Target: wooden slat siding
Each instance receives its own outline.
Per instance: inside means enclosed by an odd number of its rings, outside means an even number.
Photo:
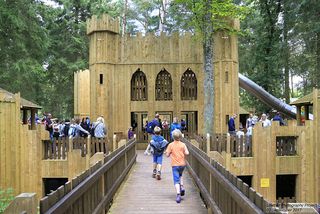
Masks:
[[[212,181],[216,180],[219,185],[218,189],[220,190],[218,194],[219,198],[215,200],[219,210],[223,213],[227,209],[224,204],[227,197],[230,196],[236,203],[235,213],[263,213],[261,209],[252,202],[249,198],[244,195],[240,189],[242,189],[242,185],[241,181],[239,182],[237,178],[233,178],[235,185],[231,183],[228,179],[226,170],[224,168],[221,164],[217,163],[215,168],[215,164],[210,163],[206,158],[202,158],[207,155],[204,153],[189,142],[183,138],[183,140],[188,147],[190,152],[190,156],[194,156],[195,159],[192,159],[192,162],[196,162],[204,167],[203,170],[209,171],[212,177],[211,179]],[[211,195],[207,195],[208,191],[200,188],[202,194],[206,200],[207,203],[210,203],[210,200],[213,201],[213,197]],[[194,181],[202,183],[196,185],[205,187],[198,175],[195,173],[194,174],[196,177]],[[188,164],[188,166],[194,173],[193,169],[194,164],[192,163],[192,165]],[[239,189],[236,187],[238,182]],[[232,203],[227,206],[233,206]],[[215,162],[214,160],[211,161]],[[253,196],[256,197],[256,195]]]
[[[70,209],[74,213],[100,213],[105,210],[107,211],[111,200],[117,189],[127,174],[127,173],[136,160],[135,147],[135,140],[131,140],[127,145],[123,146],[114,152],[115,154],[112,153],[112,158],[102,165],[101,161],[90,168],[90,175],[88,178],[89,171],[85,171],[83,174],[72,180],[72,190],[68,193],[48,210],[43,213],[70,213]],[[104,189],[102,184],[104,176],[104,179],[109,173],[111,169],[113,173],[111,184],[112,185],[108,190]],[[134,153],[131,160],[128,160],[129,164],[125,164],[125,154],[128,158],[128,153]]]

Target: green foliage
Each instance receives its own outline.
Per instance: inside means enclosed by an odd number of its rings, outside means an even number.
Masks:
[[[247,15],[248,11],[246,7],[235,4],[232,0],[226,0],[222,1],[218,0],[174,0],[172,6],[176,8],[177,11],[180,7],[181,12],[188,17],[192,18],[185,21],[188,23],[183,23],[195,28],[198,32],[204,33],[209,24],[214,31],[222,30],[226,30],[233,33],[234,29],[229,24],[230,19],[239,18],[237,19],[242,19]]]
[[[13,190],[12,188],[7,188],[9,189],[0,189],[0,213],[3,213],[4,211],[13,199],[14,199]]]

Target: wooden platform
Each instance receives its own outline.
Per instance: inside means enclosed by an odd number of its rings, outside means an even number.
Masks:
[[[184,173],[184,185],[186,189],[186,195],[182,197],[183,199],[180,204],[177,204],[175,200],[176,196],[175,188],[174,188],[170,162],[170,158],[164,157],[163,162],[162,179],[159,181],[153,178],[152,177],[152,156],[144,156],[142,151],[138,151],[137,163],[133,167],[129,176],[118,192],[118,193],[114,199],[114,202],[110,210],[110,214],[126,214],[130,213],[135,214],[149,213],[153,214],[160,213],[188,213],[192,214],[203,213],[207,213],[205,206],[200,197],[198,190],[194,184],[192,179],[186,170]]]

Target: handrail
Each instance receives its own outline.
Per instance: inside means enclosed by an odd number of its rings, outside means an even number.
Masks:
[[[68,193],[62,197],[51,207],[47,210],[42,210],[42,201],[44,205],[44,199],[41,199],[40,204],[40,213],[67,213],[67,210],[82,197],[86,198],[91,197],[101,198],[101,200],[97,201],[94,207],[88,209],[92,211],[95,210],[94,213],[99,210],[107,209],[106,206],[111,200],[117,189],[120,185],[123,180],[134,163],[136,159],[136,148],[135,150],[136,140],[132,139],[125,145],[121,147],[114,152],[109,155],[105,158],[105,163],[99,168],[81,182],[76,186]],[[100,189],[95,195],[85,195],[93,186],[95,184],[99,185],[100,180],[104,181],[104,186],[107,179],[104,180],[107,175],[108,170],[113,167],[117,167],[118,161],[120,164],[120,169],[117,168],[117,171],[122,173],[118,176],[111,177],[116,181],[112,181],[112,185],[109,189],[106,187],[102,189],[102,193]],[[121,168],[124,165],[124,169]]]
[[[188,170],[196,182],[204,198],[210,208],[216,213],[236,213],[236,210],[240,210],[244,213],[264,213],[268,204],[259,193],[255,193],[254,189],[250,188],[239,179],[226,170],[222,165],[213,160],[206,154],[187,140],[183,138],[183,141],[188,147],[190,154],[187,163]],[[228,201],[230,204],[225,205]]]

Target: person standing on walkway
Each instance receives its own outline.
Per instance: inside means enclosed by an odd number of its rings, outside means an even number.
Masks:
[[[182,134],[180,130],[177,129],[172,132],[172,134],[174,141],[170,144],[169,145],[166,151],[166,156],[171,157],[171,161],[173,177],[174,185],[176,189],[177,196],[176,197],[176,202],[179,203],[181,202],[181,196],[185,196],[185,189],[184,189],[182,176],[186,163],[185,156],[190,154],[189,153],[189,152],[186,145],[182,142],[179,140],[182,138]]]
[[[168,141],[163,138],[164,137],[160,135],[161,133],[161,128],[157,126],[154,129],[154,133],[156,134],[152,136],[152,140],[150,141],[150,145],[153,149],[153,173],[152,177],[154,178],[158,178],[156,179],[159,180],[161,179],[161,170],[162,166],[163,154],[168,144]]]
[[[234,135],[234,136],[236,135],[235,120],[237,118],[237,114],[235,114],[229,119],[228,124],[228,131],[230,135]]]
[[[173,122],[170,126],[170,136],[173,141],[173,137],[172,135],[173,131],[177,129],[181,131],[182,131],[182,129],[181,124],[178,123],[178,119],[179,118],[175,117],[173,118]]]

